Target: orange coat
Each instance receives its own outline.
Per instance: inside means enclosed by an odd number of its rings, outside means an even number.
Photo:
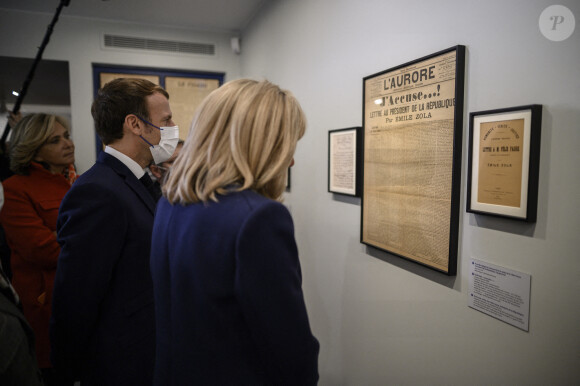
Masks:
[[[7,242],[11,250],[11,264],[13,275],[12,283],[22,302],[24,314],[35,333],[36,341],[36,352],[40,368],[52,367],[50,362],[49,325],[53,285],[60,248],[56,238],[56,225],[58,212],[61,201],[71,185],[63,175],[51,173],[38,164],[32,162],[29,175],[14,175],[3,182],[5,202],[0,214],[0,222],[5,231]]]

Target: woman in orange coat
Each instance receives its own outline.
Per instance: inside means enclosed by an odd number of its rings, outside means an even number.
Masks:
[[[54,384],[49,354],[49,323],[51,308],[52,291],[60,247],[56,239],[56,223],[60,203],[76,177],[73,165],[74,161],[74,144],[70,138],[69,127],[65,119],[57,116],[45,114],[33,114],[23,118],[14,129],[10,143],[10,166],[15,175],[7,179],[3,183],[5,198],[4,206],[0,212],[0,223],[4,228],[8,245],[11,250],[12,283],[21,299],[24,313],[36,336],[36,354],[47,385]]]

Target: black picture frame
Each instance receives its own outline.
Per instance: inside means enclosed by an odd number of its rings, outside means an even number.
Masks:
[[[362,127],[351,127],[341,129],[329,130],[328,135],[328,171],[327,188],[330,193],[357,197],[361,196],[362,168],[361,156],[362,152]]]
[[[288,192],[292,191],[291,190],[291,168],[290,166],[287,170],[286,181],[285,191]]]
[[[535,222],[537,218],[537,210],[540,158],[542,105],[532,104],[470,113],[469,131],[470,135],[469,148],[469,158],[466,205],[466,212],[502,217],[529,222]]]
[[[363,78],[363,174],[361,208],[361,243],[390,253],[450,276],[456,275],[458,250],[459,228],[465,65],[465,46],[458,45]]]

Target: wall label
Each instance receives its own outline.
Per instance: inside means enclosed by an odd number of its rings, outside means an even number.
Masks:
[[[531,275],[504,268],[479,260],[471,259],[469,279],[469,295],[468,306],[525,331],[529,331],[529,318]]]

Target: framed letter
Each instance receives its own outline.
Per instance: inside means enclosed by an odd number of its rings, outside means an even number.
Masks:
[[[542,105],[530,105],[470,113],[470,131],[467,206],[468,212],[508,217],[529,222],[536,222],[538,187]]]
[[[361,221],[361,242],[449,275],[456,275],[459,222],[465,52],[465,46],[456,46],[363,78],[363,185]]]
[[[329,144],[328,163],[328,192],[353,196],[360,196],[360,179],[361,175],[360,170],[361,164],[358,156],[360,153],[359,148],[361,145],[361,127],[354,127],[345,129],[330,130],[328,140]]]

